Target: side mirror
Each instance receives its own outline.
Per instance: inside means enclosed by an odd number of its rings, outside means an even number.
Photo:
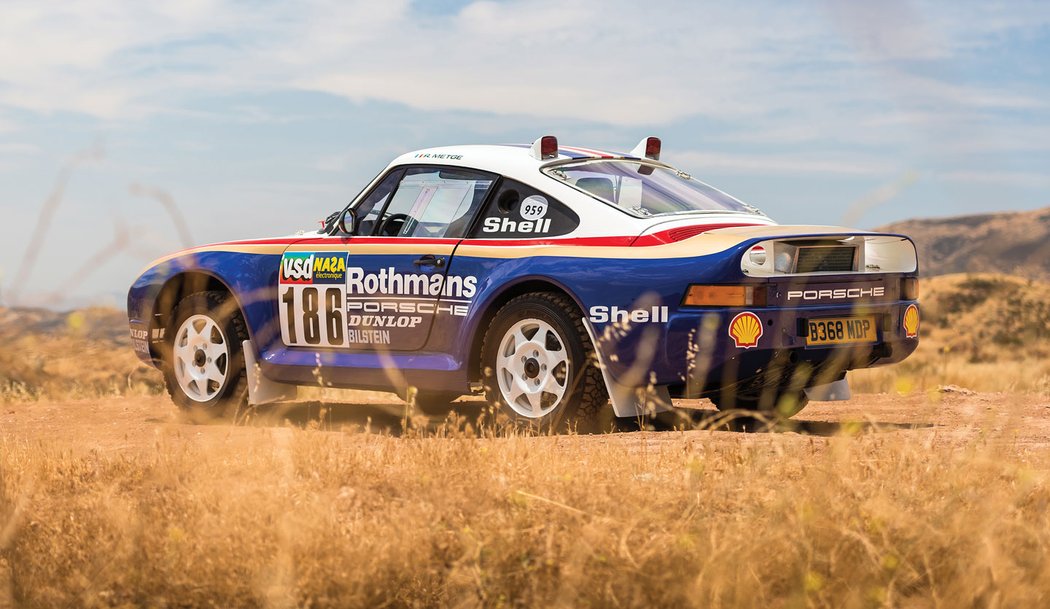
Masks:
[[[337,228],[343,233],[349,235],[353,235],[357,225],[357,220],[355,211],[352,209],[348,209],[340,215]]]

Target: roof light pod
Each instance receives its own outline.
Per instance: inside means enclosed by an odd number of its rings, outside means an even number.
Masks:
[[[556,136],[545,135],[533,142],[529,153],[538,160],[547,160],[557,158],[558,154],[558,142]]]
[[[631,152],[630,155],[638,158],[645,158],[653,160],[659,160],[661,148],[661,139],[651,136],[641,140]]]

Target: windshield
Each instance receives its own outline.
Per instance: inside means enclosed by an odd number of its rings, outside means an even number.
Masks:
[[[629,160],[591,160],[551,167],[544,170],[546,174],[639,217],[696,212],[726,211],[754,214],[762,214],[759,210],[701,182],[684,173],[664,166]]]

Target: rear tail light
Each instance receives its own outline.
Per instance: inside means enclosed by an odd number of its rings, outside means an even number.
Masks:
[[[659,160],[662,146],[660,138],[650,136],[645,138],[639,142],[631,152],[630,155],[637,158],[644,158],[654,160]]]
[[[555,136],[546,135],[534,141],[530,150],[531,155],[538,160],[547,160],[557,158],[558,154],[558,142]]]
[[[766,306],[766,291],[764,286],[724,285],[690,285],[683,300],[683,306],[714,307]]]

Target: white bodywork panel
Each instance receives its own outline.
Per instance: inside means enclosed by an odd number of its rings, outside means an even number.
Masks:
[[[599,366],[613,409],[615,416],[622,418],[641,416],[670,411],[674,409],[667,387],[663,386],[653,387],[651,391],[646,391],[644,387],[629,386],[618,383],[611,377],[601,349],[597,348],[598,339],[590,323],[585,317],[583,321],[595,351]]]
[[[613,205],[592,197],[569,185],[542,173],[541,169],[551,164],[575,160],[563,154],[554,159],[540,160],[533,157],[529,148],[503,145],[463,145],[425,149],[408,153],[394,159],[388,166],[362,193],[362,197],[371,191],[372,186],[394,166],[432,164],[478,169],[500,174],[538,189],[571,208],[580,218],[580,224],[574,231],[558,238],[633,236],[649,232],[652,227],[670,222],[689,224],[776,224],[762,213],[702,212],[674,216],[634,217]]]
[[[294,385],[280,383],[270,380],[263,375],[256,359],[254,348],[250,340],[242,343],[248,386],[248,402],[250,406],[260,405],[280,401],[291,401],[296,399],[298,387]]]

